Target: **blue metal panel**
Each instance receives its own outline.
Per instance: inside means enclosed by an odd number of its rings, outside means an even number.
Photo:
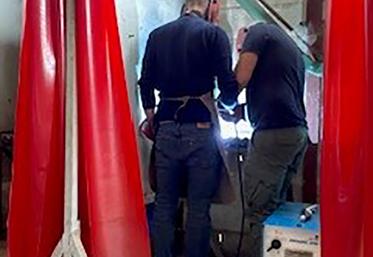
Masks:
[[[315,232],[318,232],[320,228],[320,216],[318,211],[313,215],[309,221],[305,222],[300,221],[300,216],[305,208],[310,205],[299,203],[285,203],[276,210],[264,223],[265,226],[275,226],[287,228],[298,228],[308,230]]]

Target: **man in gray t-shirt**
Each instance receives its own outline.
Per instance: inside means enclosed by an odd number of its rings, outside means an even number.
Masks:
[[[292,178],[302,164],[305,151],[308,144],[308,137],[306,115],[303,98],[304,93],[305,67],[302,55],[294,42],[282,29],[273,24],[259,23],[247,29],[247,35],[240,51],[240,57],[236,69],[236,76],[241,88],[247,88],[247,105],[250,121],[255,130],[253,136],[247,164],[245,168],[245,195],[248,208],[247,212],[251,230],[249,246],[251,251],[249,257],[262,257],[262,223],[286,198]]]
[[[305,79],[305,66],[301,52],[291,38],[278,26],[273,24],[259,23],[250,27],[240,52],[240,61],[236,69],[238,79],[242,87],[247,87],[247,95],[249,115],[252,126],[257,130],[276,129],[300,126],[304,127],[308,126],[305,119],[306,115],[303,99]],[[255,65],[251,64],[244,64],[248,60],[255,61]]]

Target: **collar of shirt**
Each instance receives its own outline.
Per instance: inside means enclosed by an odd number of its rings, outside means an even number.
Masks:
[[[202,13],[196,10],[192,10],[192,11],[186,13],[185,15],[190,16],[196,16],[201,18],[204,19],[204,17]]]

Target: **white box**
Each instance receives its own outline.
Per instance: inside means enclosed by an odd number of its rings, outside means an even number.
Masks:
[[[302,212],[307,205],[296,203],[287,203],[283,205],[272,215],[264,222],[263,247],[263,257],[320,257],[320,221],[320,216],[318,211],[306,222],[302,222],[300,219]]]

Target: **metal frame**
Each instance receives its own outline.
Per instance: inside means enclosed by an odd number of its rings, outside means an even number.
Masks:
[[[302,52],[305,58],[307,70],[310,70],[320,74],[322,73],[322,67],[321,63],[317,61],[315,57],[312,53],[308,45],[304,43],[300,37],[294,32],[292,28],[290,29],[277,18],[273,11],[269,10],[264,4],[263,6],[263,0],[236,0],[248,14],[252,17],[257,21],[268,21],[276,23],[285,30],[286,33],[295,41],[299,48]]]
[[[65,128],[65,188],[64,211],[64,232],[60,241],[52,254],[52,257],[87,257],[86,253],[81,240],[80,223],[78,219],[78,123],[77,100],[76,67],[76,58],[75,54],[76,50],[75,35],[75,0],[66,0],[65,16],[66,18],[66,57],[65,61],[66,79],[66,90],[65,109],[66,113]]]
[[[282,28],[295,42],[300,50],[309,58],[310,58],[312,62],[316,62],[317,60],[315,56],[313,54],[306,42],[304,42],[302,38],[297,34],[292,26],[279,14],[268,4],[265,1],[261,0],[256,0],[259,6],[266,12],[268,16]]]

